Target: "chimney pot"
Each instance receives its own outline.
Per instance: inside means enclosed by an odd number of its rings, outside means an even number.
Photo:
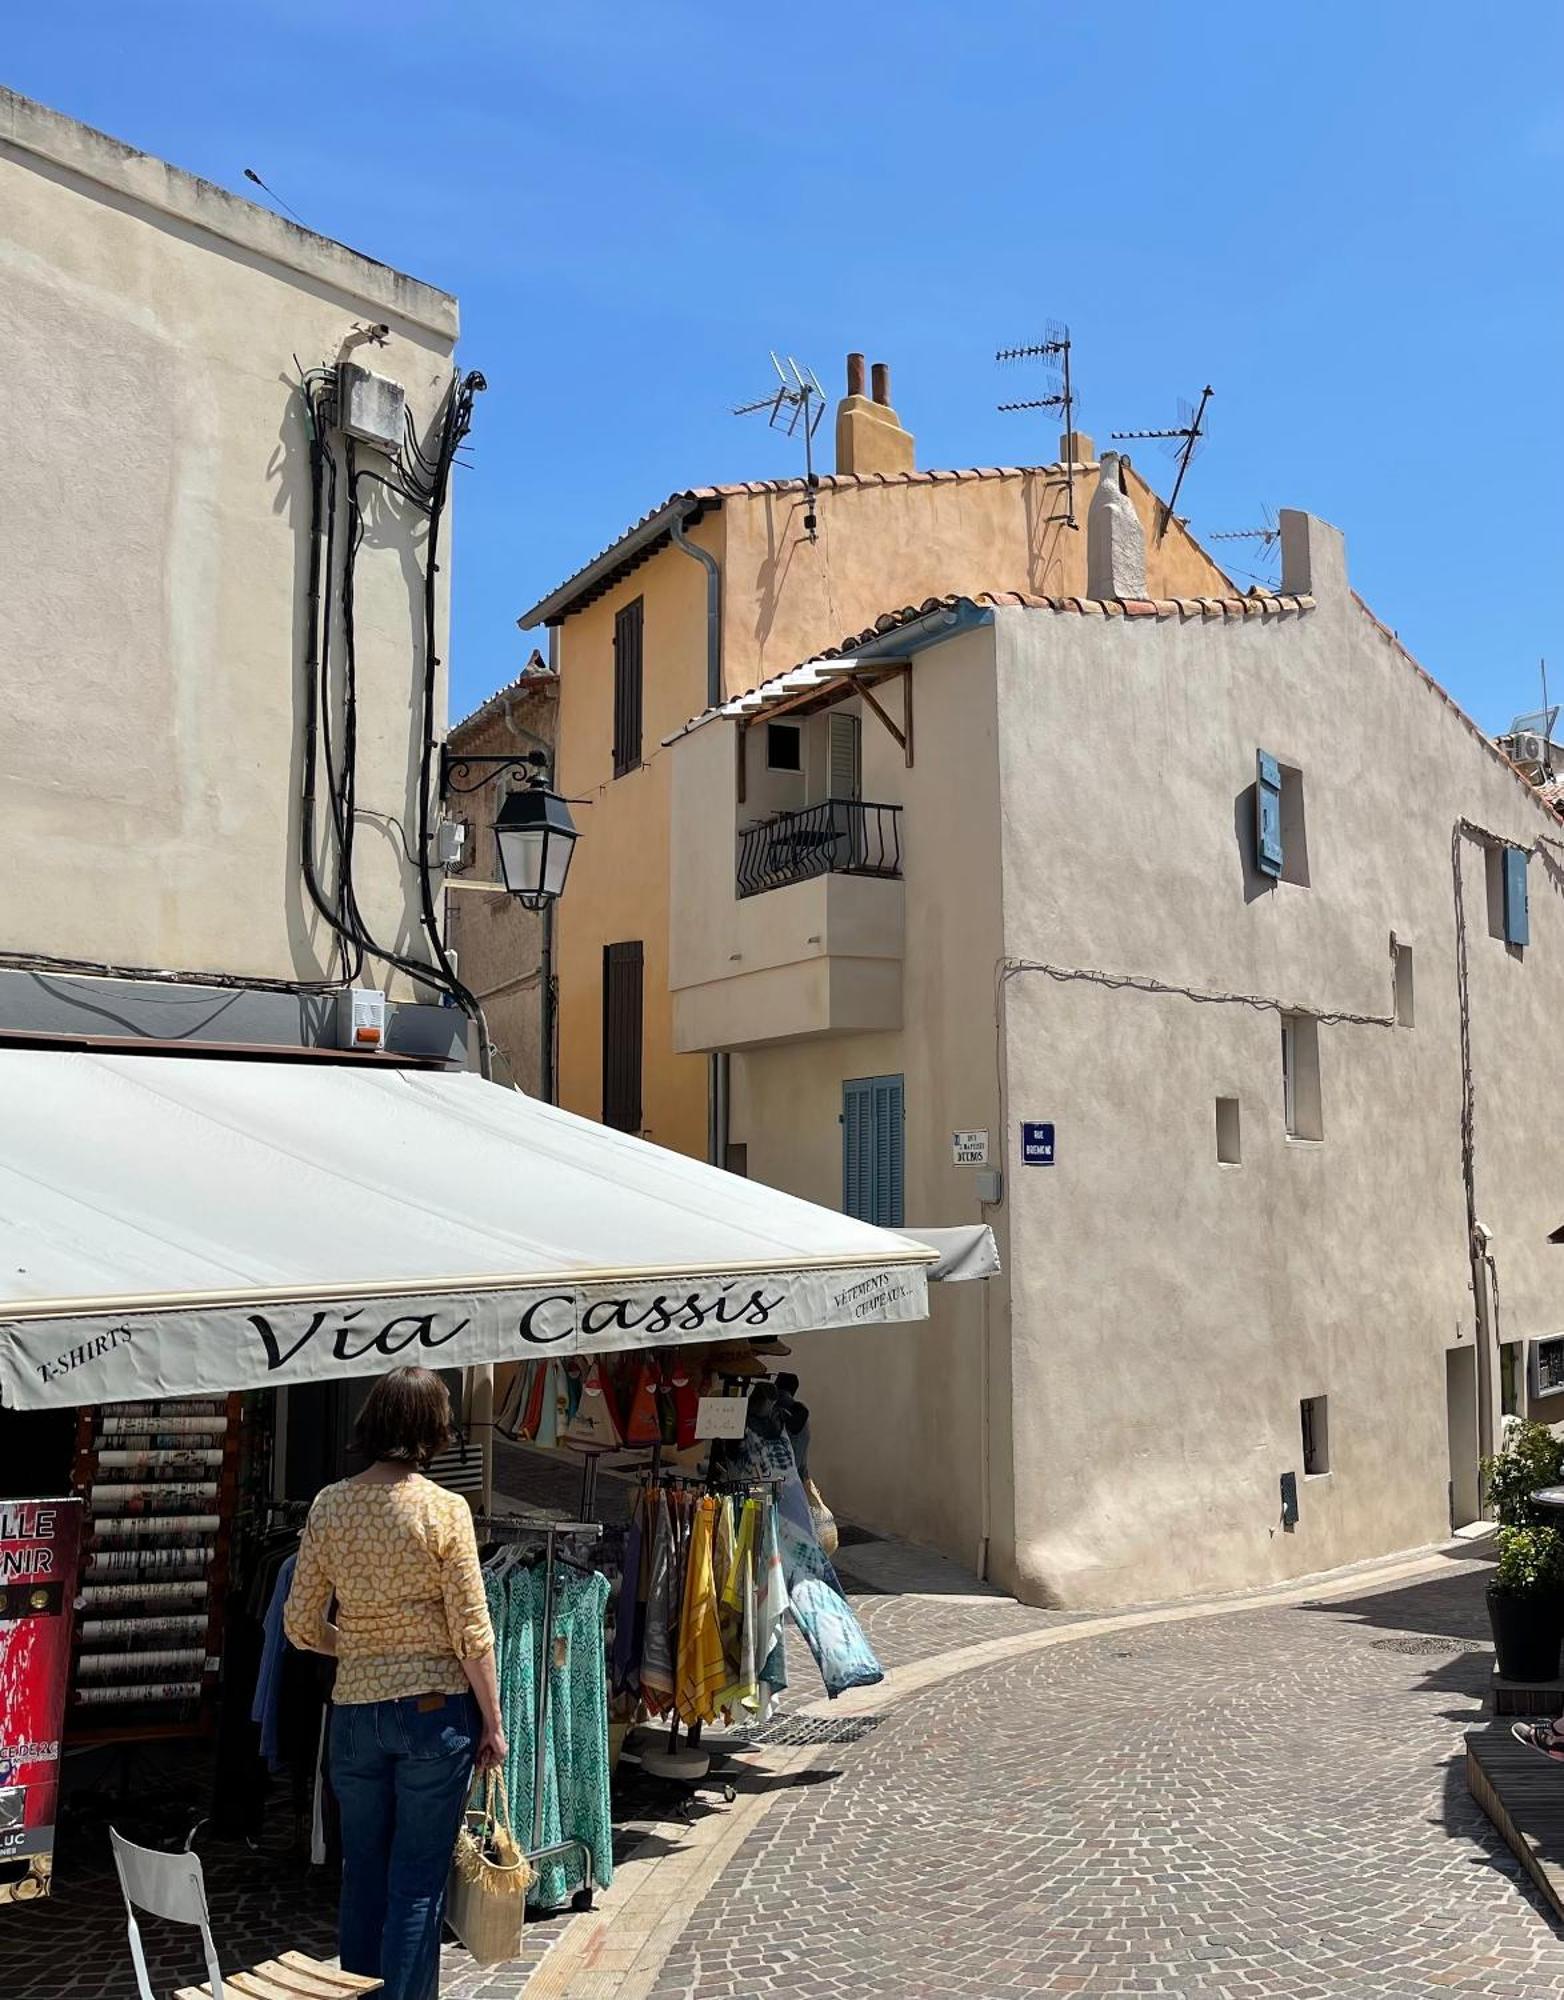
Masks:
[[[836,473],[858,477],[898,477],[914,470],[914,439],[903,427],[889,401],[890,387],[888,366],[877,361],[873,368],[873,400],[865,395],[865,363],[863,354],[853,353],[848,355],[848,393],[838,405],[836,427]]]

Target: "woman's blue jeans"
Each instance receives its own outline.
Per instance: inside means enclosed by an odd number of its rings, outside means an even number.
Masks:
[[[480,1727],[476,1702],[470,1693],[334,1706],[329,1741],[331,1779],[340,1807],[343,1866],[339,1926],[340,1959],[343,1970],[384,1980],[382,2000],[435,2000],[438,1989],[440,1935],[449,1867],[471,1782]]]

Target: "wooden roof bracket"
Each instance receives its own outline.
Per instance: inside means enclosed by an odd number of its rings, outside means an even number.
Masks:
[[[853,677],[853,685],[904,752],[905,766],[910,769],[914,763],[914,746],[912,668],[910,661],[899,664],[890,674],[877,676],[876,685],[890,678],[901,678],[903,693],[903,724],[899,727],[874,694],[870,682]]]

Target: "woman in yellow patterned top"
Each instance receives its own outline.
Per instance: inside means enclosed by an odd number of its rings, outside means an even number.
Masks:
[[[383,1980],[383,2000],[435,2000],[446,1878],[474,1767],[502,1766],[508,1752],[500,1716],[494,1649],[471,1513],[465,1500],[428,1480],[420,1471],[449,1441],[452,1423],[448,1391],[432,1371],[409,1367],[379,1377],[359,1414],[355,1441],[368,1469],[321,1491],[310,1511],[283,1620],[292,1644],[337,1658],[328,1762],[341,1813],[343,1865],[339,1936],[342,1969]]]

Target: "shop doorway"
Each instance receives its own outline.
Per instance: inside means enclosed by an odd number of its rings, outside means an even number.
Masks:
[[[1481,1518],[1478,1437],[1477,1357],[1474,1345],[1446,1350],[1446,1393],[1450,1512],[1450,1527],[1455,1531]]]

